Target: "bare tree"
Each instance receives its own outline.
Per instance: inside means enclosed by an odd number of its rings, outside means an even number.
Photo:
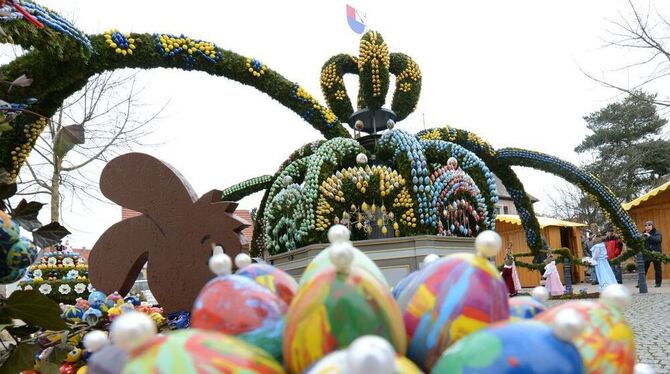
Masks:
[[[605,222],[605,219],[597,204],[585,192],[570,184],[566,184],[554,186],[554,192],[549,194],[548,193],[549,207],[552,216],[566,220],[588,224],[595,223],[602,226]]]
[[[143,105],[140,101],[141,90],[136,87],[136,75],[107,72],[92,78],[83,89],[66,101],[51,119],[37,141],[30,157],[20,175],[18,195],[47,195],[50,201],[51,215],[51,222],[61,222],[61,206],[66,197],[82,200],[86,198],[101,199],[98,193],[98,182],[94,179],[96,162],[105,162],[119,154],[145,144],[142,139],[151,132],[151,124],[163,110],[159,110],[147,115],[142,109]]]
[[[629,80],[631,75],[640,77],[636,83],[624,85],[606,77],[598,78],[589,72],[584,72],[588,77],[604,85],[642,100],[650,97],[638,95],[644,90],[652,92],[656,91],[655,87],[663,87],[670,74],[670,19],[657,8],[652,5],[653,0],[650,1],[645,8],[638,1],[636,6],[632,0],[628,0],[630,13],[626,15],[621,15],[619,20],[611,21],[613,27],[609,31],[610,37],[606,42],[608,47],[619,48],[625,51],[625,55],[621,56],[620,60],[626,61],[611,72],[615,73],[625,71]],[[670,108],[670,100],[667,93],[663,96],[654,97],[652,102],[666,109]]]

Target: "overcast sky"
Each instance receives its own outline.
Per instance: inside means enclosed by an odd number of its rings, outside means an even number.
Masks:
[[[609,22],[631,13],[626,0],[559,1],[481,1],[401,2],[361,0],[349,3],[367,13],[369,27],[382,33],[392,52],[403,52],[413,57],[421,67],[423,78],[421,98],[416,112],[396,126],[413,132],[423,129],[423,114],[427,128],[449,124],[475,132],[496,147],[520,147],[546,152],[579,164],[581,159],[572,151],[588,132],[581,117],[621,97],[587,78],[581,70],[625,84],[638,80],[638,76],[611,71],[625,64],[632,54],[615,48],[603,48],[614,26]],[[183,34],[216,43],[219,47],[256,58],[293,81],[297,81],[323,102],[319,86],[319,72],[326,59],[338,53],[357,54],[359,36],[349,29],[345,15],[345,2],[339,1],[223,1],[52,0],[39,2],[72,19],[86,33],[100,33],[110,28],[138,32]],[[200,194],[214,188],[221,189],[250,177],[274,173],[281,162],[298,147],[321,136],[295,114],[265,95],[241,84],[201,73],[154,69],[139,75],[146,88],[142,100],[157,107],[170,102],[149,141],[163,145],[143,150],[174,165]],[[84,205],[66,203],[63,212],[66,227],[75,232],[70,241],[77,247],[91,247],[99,235],[120,217],[120,208],[88,200]],[[519,174],[529,192],[544,201],[559,180],[540,172],[519,169]],[[240,202],[243,209],[258,206],[261,196],[257,194]],[[542,200],[535,209],[549,211]],[[355,97],[353,78],[349,95]],[[98,174],[102,165],[92,167]]]

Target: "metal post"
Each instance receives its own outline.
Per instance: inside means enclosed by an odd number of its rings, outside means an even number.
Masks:
[[[636,253],[636,264],[637,268],[638,278],[639,293],[648,293],[648,290],[646,280],[645,264],[644,257],[642,253]]]
[[[566,284],[565,286],[567,294],[568,293],[572,293],[573,291],[572,284],[571,263],[570,259],[566,257],[564,259],[564,276]]]

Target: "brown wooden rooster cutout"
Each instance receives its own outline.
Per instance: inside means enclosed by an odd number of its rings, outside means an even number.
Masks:
[[[241,231],[250,225],[233,214],[237,203],[221,201],[221,191],[212,190],[198,199],[187,181],[171,166],[151,156],[140,153],[129,153],[116,158],[109,162],[102,171],[100,185],[103,195],[119,205],[143,213],[139,216],[124,220],[113,225],[101,236],[92,249],[89,260],[89,277],[95,288],[106,293],[117,291],[123,295],[129,292],[144,264],[148,262],[147,273],[148,284],[155,298],[167,312],[190,311],[194,301],[204,284],[214,276],[208,267],[213,245],[221,245],[226,253],[232,257],[241,252],[246,241]]]

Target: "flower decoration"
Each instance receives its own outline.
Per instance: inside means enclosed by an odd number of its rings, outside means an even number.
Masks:
[[[42,277],[43,275],[42,271],[40,269],[36,269],[32,271],[32,273],[33,277]]]
[[[74,291],[78,294],[84,293],[86,290],[86,285],[82,283],[77,283],[74,287]]]
[[[79,272],[76,270],[69,270],[65,278],[66,279],[75,279],[79,276]]]
[[[246,61],[246,65],[247,69],[252,75],[256,77],[260,77],[265,74],[267,67],[258,60],[254,58],[247,58]]]
[[[88,291],[91,292],[95,291],[95,289],[91,283],[89,283],[87,287]]]
[[[57,264],[57,258],[53,256],[50,256],[47,261],[47,264],[51,267],[55,267]]]
[[[58,290],[61,294],[66,295],[70,293],[72,289],[71,288],[68,284],[63,284],[59,286]]]
[[[117,54],[121,54],[124,56],[133,54],[133,50],[136,49],[135,40],[131,38],[129,34],[122,34],[116,29],[106,31],[104,35],[105,40],[109,47],[113,49]]]
[[[75,265],[74,260],[70,257],[65,257],[62,261],[63,266],[68,267],[72,267]]]
[[[183,35],[177,36],[166,34],[154,34],[155,43],[159,53],[164,57],[173,57],[179,55],[183,55],[186,62],[186,69],[191,69],[196,65],[197,61],[196,56],[203,58],[211,63],[217,63],[221,58],[221,53],[214,43],[204,41],[200,40],[192,39]]]
[[[47,295],[51,293],[52,289],[51,285],[44,283],[39,288],[39,290],[42,294]]]

